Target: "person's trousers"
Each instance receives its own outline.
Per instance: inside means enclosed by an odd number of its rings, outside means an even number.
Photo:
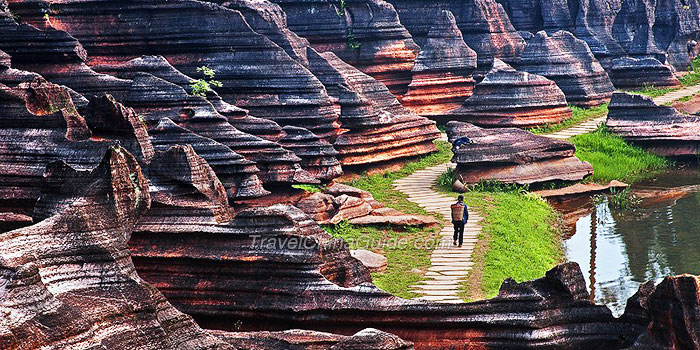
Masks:
[[[465,223],[461,221],[455,221],[453,222],[454,228],[454,236],[453,234],[454,241],[457,241],[459,245],[462,245],[463,241],[463,236]]]

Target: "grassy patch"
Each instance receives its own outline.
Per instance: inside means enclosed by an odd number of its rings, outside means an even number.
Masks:
[[[292,185],[292,188],[303,190],[310,193],[323,192],[326,188],[326,187],[322,185],[304,184],[294,184],[296,185]]]
[[[324,227],[334,236],[342,237],[348,241],[351,249],[361,248],[368,249],[383,255],[387,258],[387,271],[380,273],[376,273],[372,275],[374,283],[380,288],[400,297],[409,298],[419,296],[409,292],[409,287],[421,281],[425,270],[430,266],[430,258],[435,242],[431,241],[438,236],[439,228],[417,228],[413,227],[393,228],[388,226],[376,227],[365,227],[350,225],[346,221],[337,225]],[[443,141],[435,141],[439,151],[423,157],[414,162],[406,164],[403,168],[397,171],[388,171],[378,174],[361,176],[347,184],[370,192],[374,198],[387,206],[410,214],[431,215],[427,211],[407,199],[405,195],[393,188],[392,183],[396,180],[407,176],[419,170],[450,161],[452,154],[450,143]],[[390,242],[390,240],[396,241],[401,240],[399,245],[388,244],[385,246],[373,244],[367,245],[367,242]]]
[[[690,86],[700,84],[700,56],[692,60],[691,65],[688,69],[688,74],[684,75],[685,76],[679,78],[679,80],[683,86]]]
[[[394,295],[404,298],[411,298],[419,296],[409,291],[409,287],[418,283],[422,280],[422,273],[413,271],[422,270],[430,266],[430,256],[434,246],[434,242],[436,238],[437,228],[423,229],[412,227],[408,227],[401,230],[386,226],[373,227],[357,226],[351,225],[346,221],[334,226],[324,227],[332,236],[345,238],[351,249],[368,249],[383,255],[387,258],[387,271],[372,274],[373,282],[380,288]]]
[[[417,161],[408,164],[398,171],[388,171],[383,173],[367,176],[363,176],[350,182],[349,185],[368,191],[373,195],[375,199],[390,207],[409,213],[426,215],[428,213],[416,204],[407,200],[404,194],[393,189],[392,184],[395,180],[405,177],[413,173],[413,172],[450,161],[452,157],[451,143],[443,141],[435,141],[438,151],[421,158]]]
[[[520,282],[542,277],[550,269],[563,260],[563,248],[560,240],[559,217],[557,213],[547,202],[517,186],[493,186],[483,185],[464,194],[466,203],[484,216],[482,224],[482,235],[473,255],[475,265],[463,287],[460,296],[466,300],[472,300],[491,297],[497,294],[503,280],[510,277]],[[440,191],[456,196],[457,194],[444,187],[439,187]]]
[[[658,88],[651,85],[646,85],[641,89],[637,90],[629,91],[630,93],[648,96],[652,98],[655,98],[666,94],[679,89],[679,88],[660,87]]]
[[[608,103],[597,107],[589,108],[581,108],[574,106],[569,106],[572,110],[572,117],[559,123],[545,125],[527,130],[537,134],[548,134],[560,131],[581,123],[601,116],[607,114],[608,110]]]
[[[602,127],[592,133],[576,136],[571,139],[577,150],[576,154],[579,159],[590,162],[593,166],[595,172],[588,180],[600,183],[606,183],[614,179],[629,183],[633,183],[653,176],[659,171],[668,167],[669,163],[666,159],[652,154],[638,147],[629,144],[619,137],[609,132]]]

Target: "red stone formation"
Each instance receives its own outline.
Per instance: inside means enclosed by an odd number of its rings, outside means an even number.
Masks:
[[[443,114],[460,106],[463,101],[472,94],[474,83],[472,75],[477,66],[477,54],[464,42],[461,31],[457,27],[453,13],[443,10],[431,29],[412,70],[413,77],[408,92],[401,100],[402,104],[420,115],[428,116]]]
[[[505,183],[528,184],[552,181],[578,181],[594,172],[591,165],[576,158],[574,145],[568,142],[540,136],[515,128],[489,129],[483,129],[467,123],[449,122],[447,131],[449,139],[453,144],[453,162],[457,163],[457,172],[459,180],[465,184],[474,184],[483,181],[496,181]]]
[[[464,101],[461,107],[438,117],[433,118],[445,121],[463,121],[482,126],[507,126],[530,127],[552,123],[556,123],[571,117],[572,113],[567,104],[565,96],[553,81],[538,75],[518,71],[496,58],[493,67],[481,82],[476,85],[473,95]]]
[[[566,96],[568,103],[583,107],[588,107],[600,105],[607,102],[612,95],[614,88],[607,74],[583,40],[579,40],[571,33],[564,31],[559,31],[551,35],[541,30],[530,40],[517,65],[518,69],[547,77],[557,83]]]
[[[656,105],[650,97],[625,93],[615,93],[609,107],[609,111],[606,123],[610,131],[633,143],[645,148],[651,152],[663,156],[688,156],[695,157],[700,151],[700,116],[682,114],[672,107]]]

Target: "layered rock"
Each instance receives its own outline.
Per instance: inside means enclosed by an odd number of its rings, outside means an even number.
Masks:
[[[305,127],[324,139],[332,138],[339,132],[337,118],[330,99],[326,94],[321,83],[302,65],[287,55],[284,50],[265,37],[253,31],[239,12],[221,6],[190,0],[167,2],[158,1],[118,2],[101,0],[74,2],[57,1],[46,1],[51,7],[50,23],[78,38],[89,55],[91,65],[121,62],[145,55],[160,54],[185,75],[195,78],[206,78],[197,69],[204,65],[214,70],[222,86],[215,89],[225,101],[247,109],[255,116],[272,119],[282,125]],[[32,23],[44,23],[44,14],[34,3],[25,1],[12,4],[15,12]],[[129,12],[130,16],[126,19],[121,14]]]
[[[578,1],[571,2],[559,0],[497,0],[504,8],[512,24],[517,30],[535,33],[541,30],[551,31],[564,30],[569,31],[573,29],[574,21],[576,18],[576,6],[578,6]]]
[[[240,349],[253,350],[319,350],[323,349],[336,350],[413,350],[412,344],[390,334],[374,329],[365,329],[350,336],[302,330],[295,330],[276,332],[233,332],[209,331],[214,335]]]
[[[308,55],[311,70],[323,83],[330,95],[337,98],[341,108],[341,122],[348,131],[339,136],[334,144],[339,153],[338,157],[343,165],[355,165],[376,163],[405,158],[432,152],[437,149],[432,142],[440,136],[434,122],[415,114],[403,107],[387,88],[376,80],[344,62],[330,52],[320,54],[310,49]]]
[[[312,47],[321,52],[332,51],[343,60],[386,85],[392,93],[400,96],[406,92],[411,79],[411,68],[420,48],[413,41],[410,34],[399,21],[397,13],[390,4],[382,0],[348,0],[341,3],[330,0],[301,1],[297,0],[271,0],[281,6],[287,16],[287,24],[289,28],[309,41]]]
[[[700,11],[700,3],[697,1],[660,1],[656,3],[655,14],[655,20],[653,26],[654,38],[657,46],[666,52],[668,61],[676,70],[686,70],[693,58],[700,54],[700,45],[697,44],[700,38],[700,19],[697,15]]]
[[[326,181],[331,180],[343,174],[342,168],[340,163],[336,157],[338,153],[331,144],[326,141],[320,139],[308,130],[297,127],[287,126],[283,128],[285,136],[279,140],[279,144],[285,148],[292,151],[302,159],[301,166],[312,175],[317,178]]]
[[[657,87],[679,87],[680,83],[669,66],[663,64],[655,58],[648,57],[639,59],[628,57],[614,59],[611,66],[608,71],[610,79],[616,88],[621,89],[636,89],[651,85]]]
[[[568,142],[535,135],[529,132],[514,128],[483,129],[467,123],[451,122],[446,126],[449,139],[453,144],[454,157],[452,161],[457,163],[457,176],[463,184],[474,184],[484,181],[496,181],[506,183],[527,184],[540,183],[552,181],[578,181],[594,172],[591,165],[576,158],[574,145]]]
[[[579,0],[577,3],[577,11],[574,33],[576,37],[586,42],[590,49],[597,59],[604,62],[610,59],[622,57],[627,54],[612,35],[612,31],[615,15],[620,11],[623,1],[621,0]]]
[[[612,95],[614,88],[607,74],[584,41],[578,39],[571,33],[564,31],[558,31],[550,36],[545,31],[540,31],[528,42],[527,47],[520,58],[517,67],[521,70],[536,74],[542,75],[556,82],[566,96],[568,103],[583,107],[588,107],[600,105],[607,102]]]
[[[477,54],[478,63],[477,82],[489,70],[492,64],[493,58],[498,58],[510,64],[516,63],[517,59],[525,48],[525,43],[511,23],[502,5],[492,0],[448,1],[437,4],[430,0],[413,0],[409,1],[389,0],[395,7],[402,22],[410,32],[419,45],[423,45],[435,18],[439,17],[440,10],[449,10],[455,15],[457,25],[461,29],[465,41]]]
[[[227,118],[218,113],[211,103],[205,99],[198,96],[188,95],[185,90],[178,86],[145,73],[141,73],[135,76],[128,96],[125,100],[128,105],[132,106],[150,123],[154,125],[164,118],[169,118],[176,123],[200,136],[211,139],[255,162],[259,170],[258,177],[264,182],[269,184],[310,183],[319,183],[318,179],[306,171],[302,169],[300,165],[301,159],[290,151],[283,148],[277,143],[260,138],[243,132],[233,127]],[[179,142],[176,138],[173,142]]]
[[[408,92],[401,100],[402,104],[417,113],[426,116],[441,114],[458,107],[467,97],[471,96],[474,85],[473,73],[477,66],[477,55],[464,41],[461,32],[456,24],[454,16],[451,12],[444,10],[440,15],[431,29],[412,70],[412,79]]]
[[[93,348],[208,349],[234,349],[230,345],[199,328],[190,317],[174,309],[159,292],[139,278],[129,257],[126,245],[132,226],[149,205],[148,183],[141,173],[135,159],[123,148],[115,147],[108,152],[98,167],[91,172],[73,170],[64,163],[50,163],[47,172],[47,186],[39,207],[45,206],[45,219],[32,226],[0,234],[0,242],[3,294],[1,310],[6,315],[1,321],[0,343],[7,349],[43,348],[48,349]]]
[[[633,143],[638,145],[658,155],[665,156],[696,156],[700,150],[700,117],[683,114],[677,111],[672,107],[656,105],[650,97],[625,93],[615,93],[609,107],[608,117],[606,123],[610,131]]]
[[[482,126],[507,126],[530,127],[552,123],[556,123],[571,117],[572,113],[568,106],[564,94],[554,82],[542,76],[518,71],[496,58],[493,67],[481,82],[476,85],[473,95],[463,102],[461,107],[436,118],[446,121],[454,120],[467,122]]]

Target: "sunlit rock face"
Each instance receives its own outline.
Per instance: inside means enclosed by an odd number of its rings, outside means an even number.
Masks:
[[[464,101],[461,107],[435,118],[446,121],[450,120],[467,122],[482,126],[506,126],[529,127],[559,122],[570,117],[572,113],[568,106],[564,94],[554,82],[542,76],[518,71],[501,61],[496,59],[493,67],[481,82],[476,85],[473,95]]]
[[[460,181],[465,184],[473,184],[490,180],[507,183],[526,184],[541,183],[551,181],[578,181],[593,173],[592,165],[575,158],[575,146],[568,142],[537,135],[515,128],[505,128],[483,129],[468,123],[450,122],[447,127],[448,136],[453,145],[453,162],[457,163],[457,171]]]
[[[338,157],[343,165],[359,165],[383,162],[429,153],[436,150],[433,140],[439,138],[439,131],[433,121],[419,116],[402,106],[386,87],[373,78],[361,72],[356,68],[344,62],[331,52],[319,54],[314,49],[309,49],[310,70],[322,81],[329,94],[338,99],[342,124],[348,131],[339,136],[333,144],[339,153]]]
[[[696,156],[700,151],[700,117],[693,115],[689,115],[678,112],[673,107],[656,105],[649,97],[624,93],[615,93],[610,104],[608,117],[606,124],[610,131],[633,143],[645,148],[653,153],[664,156]]]
[[[517,64],[518,69],[532,73],[544,76],[556,82],[566,96],[568,103],[583,107],[588,107],[600,105],[607,102],[612,95],[614,88],[607,74],[584,41],[578,39],[571,33],[564,31],[559,31],[551,35],[541,31],[528,41],[527,47]]]
[[[509,64],[516,63],[525,46],[525,42],[512,25],[502,5],[492,0],[480,0],[436,2],[428,0],[413,0],[407,1],[391,0],[398,13],[402,23],[411,33],[419,45],[424,45],[427,40],[428,34],[436,19],[442,10],[449,10],[455,15],[457,25],[462,32],[464,40],[477,54],[478,68],[476,76],[478,82],[492,65],[493,58],[498,58]]]
[[[440,14],[430,31],[412,70],[412,79],[408,92],[401,100],[402,104],[420,115],[429,116],[442,114],[458,107],[467,97],[471,96],[475,81],[472,75],[477,67],[477,55],[464,41],[461,32],[457,26],[454,16],[451,12],[444,10]]]
[[[340,2],[328,0],[271,0],[280,6],[286,14],[288,27],[300,36],[308,40],[313,48],[320,52],[332,51],[343,60],[386,85],[391,92],[399,96],[405,94],[411,79],[411,70],[419,49],[406,29],[401,23],[393,6],[382,0],[351,0],[343,1],[344,7],[341,8]]]
[[[163,2],[159,1],[120,2],[97,0],[76,2],[48,1],[52,10],[48,24],[65,31],[77,38],[90,56],[89,64],[94,65],[121,62],[145,55],[162,55],[176,68],[188,76],[195,78],[205,78],[196,68],[206,66],[214,70],[222,86],[214,88],[226,102],[248,109],[255,116],[272,119],[282,125],[290,125],[307,128],[323,139],[333,138],[339,133],[339,125],[332,104],[322,85],[304,66],[293,59],[282,49],[264,36],[253,31],[239,12],[218,5],[194,1]],[[34,2],[14,2],[13,7],[27,21],[34,23],[46,21],[42,11]]]

